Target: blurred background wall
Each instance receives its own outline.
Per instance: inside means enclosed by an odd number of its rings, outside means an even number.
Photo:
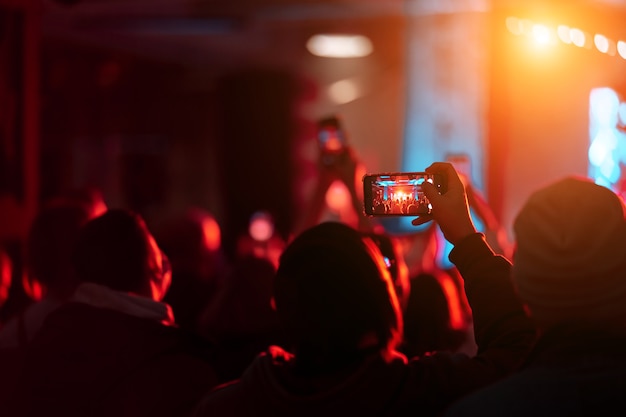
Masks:
[[[328,0],[320,1],[252,0],[229,2],[206,0],[42,0],[1,0],[0,5],[0,233],[4,241],[19,239],[40,202],[66,189],[88,185],[101,188],[109,205],[134,208],[155,225],[171,213],[194,204],[213,212],[224,229],[225,243],[233,247],[235,237],[245,231],[251,213],[265,209],[275,216],[279,232],[286,236],[310,197],[316,176],[315,121],[328,114],[342,114],[351,144],[368,171],[422,170],[434,160],[465,157],[473,183],[484,193],[508,232],[517,209],[533,189],[566,174],[595,175],[590,164],[590,93],[598,87],[610,87],[621,100],[626,52],[625,1],[524,1]],[[306,46],[313,36],[321,34],[359,35],[369,40],[370,51],[361,57],[326,57],[314,55]],[[595,161],[617,190],[621,179],[621,119],[616,119],[615,143],[601,148]],[[597,35],[606,37],[607,49]]]

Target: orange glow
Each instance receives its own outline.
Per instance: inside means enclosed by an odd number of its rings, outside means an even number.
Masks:
[[[522,29],[520,20],[516,17],[510,16],[506,18],[506,26],[509,31],[515,35],[521,35],[522,33]]]
[[[215,251],[219,249],[221,245],[221,231],[219,226],[216,220],[211,217],[206,217],[202,219],[202,223],[201,225],[204,237],[204,243],[207,249],[211,251]]]
[[[148,240],[151,252],[152,252],[154,265],[158,273],[151,274],[150,279],[150,288],[152,299],[156,301],[162,301],[171,285],[172,273],[168,257],[159,248],[153,236],[149,235]]]
[[[595,47],[599,52],[613,56],[619,53],[622,58],[626,59],[626,43],[623,41],[615,41],[599,33],[593,35],[578,28],[572,27],[562,24],[557,25],[556,28],[541,24],[536,23],[529,19],[524,19],[512,16],[510,16],[505,19],[506,28],[512,33],[516,35],[524,35],[533,39],[536,45],[542,46],[550,44],[554,44],[558,40],[565,44],[589,49]]]
[[[527,19],[523,19],[521,20],[520,21],[520,25],[521,33],[524,35],[528,36],[532,36],[533,32],[534,24],[531,20]]]
[[[345,185],[340,181],[337,180],[331,184],[327,191],[325,198],[326,203],[328,207],[336,211],[340,211],[345,208],[350,204],[350,197],[349,192]]]
[[[335,103],[340,104],[345,104],[353,101],[357,99],[361,96],[361,92],[357,84],[354,80],[346,79],[335,82],[328,87],[328,95]]]
[[[536,42],[542,45],[545,45],[550,43],[552,39],[551,31],[546,26],[539,24],[534,24],[532,31],[532,35]]]
[[[446,274],[442,274],[438,277],[441,286],[448,302],[450,319],[450,324],[453,329],[463,329],[465,326],[462,308],[457,287],[450,276]]]

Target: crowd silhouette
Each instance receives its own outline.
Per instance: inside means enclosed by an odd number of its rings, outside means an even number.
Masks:
[[[400,415],[454,416],[495,415],[606,415],[611,410],[626,411],[623,401],[626,329],[623,319],[626,314],[626,227],[624,202],[615,193],[584,178],[564,178],[533,193],[515,218],[515,252],[501,244],[501,227],[471,183],[448,162],[435,162],[425,171],[444,177],[445,193],[427,182],[421,187],[433,210],[414,216],[413,225],[433,225],[413,234],[427,244],[419,250],[409,244],[412,237],[391,234],[374,218],[363,215],[363,201],[358,188],[360,164],[354,150],[345,144],[333,151],[332,163],[320,153],[318,182],[308,208],[285,239],[275,235],[271,224],[261,224],[264,236],[241,236],[236,257],[227,257],[222,248],[220,223],[211,213],[195,206],[167,219],[153,232],[139,213],[123,208],[107,207],[101,192],[93,189],[63,194],[44,203],[30,226],[25,248],[23,271],[18,271],[8,251],[0,250],[0,308],[11,296],[10,288],[21,287],[30,301],[0,324],[0,416],[191,416]],[[325,193],[335,180],[347,186],[356,221],[322,220]],[[435,228],[452,248],[448,256],[453,268],[437,266]],[[471,211],[478,211],[488,229],[482,233],[476,226]],[[261,210],[254,220],[272,221],[272,216]]]

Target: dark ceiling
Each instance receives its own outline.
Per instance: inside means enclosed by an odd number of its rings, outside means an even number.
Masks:
[[[556,4],[572,7],[604,4],[613,7],[625,7],[626,0],[425,0],[42,0],[43,8],[42,18],[43,35],[65,41],[84,43],[119,49],[163,59],[195,63],[226,63],[252,57],[256,59],[281,59],[278,41],[285,45],[285,38],[301,36],[318,31],[368,31],[360,22],[448,12],[485,10],[505,6],[541,7]]]
[[[252,57],[256,59],[281,59],[277,39],[284,45],[286,38],[317,31],[332,31],[337,32],[359,30],[359,21],[368,21],[402,16],[405,7],[404,0],[356,0],[345,1],[317,0],[237,0],[231,1],[199,0],[45,0],[42,21],[44,36],[64,41],[85,43],[142,54],[155,58],[194,63],[226,63]]]

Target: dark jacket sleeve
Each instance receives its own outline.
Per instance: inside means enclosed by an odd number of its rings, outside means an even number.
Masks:
[[[463,277],[466,294],[472,311],[475,340],[478,347],[477,355],[473,357],[462,354],[454,354],[440,353],[414,360],[410,365],[419,390],[425,395],[432,399],[428,407],[434,410],[444,407],[460,397],[496,381],[517,370],[532,347],[536,338],[536,328],[526,314],[510,278],[511,263],[505,258],[494,253],[486,242],[483,234],[477,233],[467,237],[457,244],[450,254],[450,259],[456,266]]]
[[[467,237],[456,246],[450,254],[450,260],[456,265],[464,280],[465,290],[472,312],[475,340],[478,347],[477,355],[474,361],[488,383],[490,377],[497,378],[505,375],[517,369],[536,340],[536,328],[525,312],[522,303],[515,290],[511,278],[511,263],[505,258],[494,253],[485,241],[484,235],[477,233]]]

